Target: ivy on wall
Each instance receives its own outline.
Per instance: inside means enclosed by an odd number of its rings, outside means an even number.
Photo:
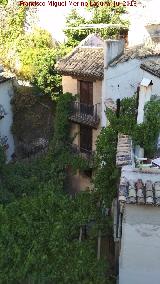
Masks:
[[[37,27],[37,18],[35,10],[29,7],[24,7],[11,3],[5,7],[0,4],[0,10],[2,15],[0,18],[0,60],[2,64],[16,75],[18,79],[30,81],[37,89],[38,93],[46,94],[56,99],[61,92],[62,88],[61,83],[61,76],[56,72],[55,65],[58,59],[65,55],[69,50],[62,45],[59,45],[52,37],[48,31]]]
[[[66,176],[65,170],[67,166],[73,159],[68,142],[70,142],[68,116],[70,112],[70,103],[72,100],[72,94],[65,94],[60,97],[57,106],[55,128],[54,132],[55,134],[48,153],[46,157],[38,159],[30,163],[18,163],[6,165],[2,163],[1,171],[0,190],[0,253],[1,257],[0,266],[0,278],[2,283],[41,283],[46,284],[51,283],[76,284],[74,283],[86,284],[90,283],[95,284],[99,283],[106,284],[111,283],[106,276],[106,260],[103,259],[97,260],[96,249],[96,241],[93,235],[79,242],[79,237],[80,227],[92,221],[97,219],[97,199],[95,193],[81,193],[74,198],[70,198],[65,192],[64,183]],[[78,163],[74,162],[78,168]],[[4,162],[2,156],[1,162]]]
[[[92,193],[81,193],[76,197],[71,199],[64,191],[64,187],[66,175],[66,169],[69,164],[74,165],[75,169],[79,167],[81,163],[85,166],[79,157],[74,159],[69,145],[72,140],[69,135],[70,123],[68,119],[70,112],[70,105],[72,101],[72,95],[70,93],[61,95],[58,101],[54,133],[54,137],[50,146],[49,152],[46,157],[36,160],[31,163],[20,163],[5,165],[3,155],[1,157],[0,202],[1,200],[0,213],[0,253],[1,257],[0,266],[0,278],[2,283],[42,283],[46,284],[51,282],[68,284],[73,283],[91,284],[103,283],[101,284],[112,283],[106,276],[106,264],[103,259],[97,261],[95,249],[96,244],[94,238],[100,228],[104,231],[109,229],[109,225],[113,226],[109,219],[107,225],[106,217],[103,212],[104,207],[111,207],[112,201],[116,194],[117,184],[119,172],[116,168],[116,160],[117,136],[118,132],[122,132],[131,135],[140,143],[141,138],[137,134],[140,128],[145,138],[150,129],[154,129],[153,135],[150,136],[151,141],[145,140],[144,146],[147,150],[148,144],[155,147],[155,143],[151,143],[157,135],[160,126],[159,122],[160,106],[159,102],[152,101],[147,104],[145,110],[145,119],[144,124],[137,126],[135,117],[136,113],[135,98],[125,99],[121,101],[121,107],[119,119],[112,111],[107,111],[107,115],[110,125],[102,130],[97,142],[95,177],[94,183],[95,189]],[[81,226],[88,224],[94,220],[96,223],[94,228],[96,233],[87,239],[79,242],[79,231]]]
[[[149,158],[153,158],[155,154],[157,149],[157,145],[158,137],[160,133],[160,101],[156,101],[152,100],[150,102],[146,103],[144,111],[144,121],[142,124],[136,125],[135,130],[133,134],[134,143],[139,145],[144,148],[145,154],[145,156]]]

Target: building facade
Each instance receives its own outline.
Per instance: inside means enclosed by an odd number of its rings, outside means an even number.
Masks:
[[[151,159],[148,163],[140,165],[137,161],[142,161],[150,157],[144,157],[144,150],[136,147],[132,148],[132,138],[119,133],[117,149],[117,167],[121,168],[121,175],[118,193],[118,201],[116,211],[117,214],[115,220],[115,242],[117,251],[119,284],[124,284],[133,283],[140,284],[159,283],[160,274],[158,264],[160,260],[160,248],[159,244],[160,238],[160,224],[159,220],[160,210],[160,171],[158,151],[155,154],[157,159]],[[144,108],[146,103],[151,100],[160,101],[160,94],[158,86],[160,81],[159,71],[160,69],[160,65],[156,59],[156,62],[152,61],[147,61],[140,66],[141,69],[145,71],[145,76],[140,84],[139,95],[139,102],[137,120],[138,125],[144,121]],[[157,142],[157,149],[159,147]]]
[[[102,115],[101,106],[102,91],[103,71],[103,59],[104,55],[103,46],[103,41],[98,36],[90,35],[84,40],[68,55],[58,63],[57,69],[62,75],[62,81],[63,93],[71,93],[76,98],[72,106],[72,113],[69,119],[71,124],[71,137],[73,137],[73,148],[89,159],[96,149],[96,141],[101,129],[101,113]],[[86,188],[90,188],[90,182],[92,175],[92,170],[82,173],[78,172],[76,176],[72,177],[75,190],[85,190]]]
[[[11,131],[11,127],[13,122],[13,116],[11,102],[12,97],[14,93],[12,79],[7,77],[2,74],[4,73],[0,73],[0,142],[1,144],[4,148],[6,155],[7,162],[8,162],[12,159],[12,155],[14,152],[14,148],[15,150],[13,135]]]
[[[144,78],[147,78],[153,82],[152,89],[152,93],[156,96],[159,92],[159,77],[156,73],[156,63],[157,65],[157,71],[159,67],[160,45],[155,45],[154,47],[150,48],[143,46],[140,48],[135,48],[127,49],[122,52],[122,55],[108,63],[106,59],[104,62],[104,78],[102,94],[102,126],[105,126],[107,123],[107,119],[105,114],[106,104],[108,100],[113,100],[115,103],[119,98],[120,100],[126,97],[131,97],[137,92],[137,88],[140,87],[141,83]],[[105,54],[104,59],[107,58],[108,50],[108,41],[106,41],[104,50]],[[119,45],[119,41],[114,41],[114,46],[110,47],[115,49],[115,45],[117,45],[117,50]],[[155,69],[152,73],[152,66]],[[146,72],[150,69],[150,72]]]

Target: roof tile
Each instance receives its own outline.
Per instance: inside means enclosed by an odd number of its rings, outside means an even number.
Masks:
[[[104,55],[104,51],[102,47],[77,47],[68,55],[61,60],[59,62],[57,65],[57,69],[61,74],[66,75],[92,78],[93,79],[97,79],[102,80],[103,78]]]
[[[121,178],[120,182],[119,191],[119,202],[122,203],[133,204],[144,205],[142,204],[160,206],[160,181],[154,182],[154,183],[150,180],[148,180],[144,183],[141,178],[135,181],[131,180],[124,179],[126,178]]]
[[[160,78],[160,61],[156,60],[158,61],[154,61],[150,60],[150,61],[145,62],[141,64],[140,68]]]

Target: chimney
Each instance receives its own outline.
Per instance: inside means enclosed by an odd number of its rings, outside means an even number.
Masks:
[[[146,25],[146,29],[149,35],[152,42],[156,44],[159,44],[160,42],[160,23],[151,23]]]
[[[152,84],[153,86],[152,80],[147,78],[143,78],[143,80],[141,82],[139,90],[139,98],[138,111],[137,120],[137,124],[139,124],[143,123],[144,119],[144,109],[145,105],[149,100],[150,102],[152,91]],[[137,145],[135,149],[135,155],[139,158],[144,158],[144,149],[138,145]]]
[[[152,84],[153,86],[152,80],[147,78],[143,78],[143,80],[142,80],[140,85],[139,100],[138,111],[137,120],[137,124],[139,124],[143,123],[144,119],[144,107],[147,102],[150,101],[151,96],[152,92]]]
[[[106,40],[104,43],[104,68],[106,69],[110,63],[112,63],[114,60],[122,55],[124,51],[125,41],[123,40]]]
[[[109,103],[105,101],[108,99],[110,99],[113,101],[112,105],[114,105],[115,104],[113,100],[112,99],[112,95],[108,94],[108,84],[107,86],[108,80],[107,82],[108,76],[108,68],[109,64],[122,55],[124,51],[125,41],[123,40],[108,40],[104,41],[104,79],[102,85],[102,114],[101,125],[102,127],[107,125],[107,121],[105,112],[106,108],[106,102],[107,104]],[[115,108],[115,107],[116,106],[112,107]]]

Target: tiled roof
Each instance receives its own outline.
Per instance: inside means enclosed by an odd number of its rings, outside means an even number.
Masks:
[[[131,139],[128,135],[120,134],[119,133],[118,138],[117,150],[116,159],[116,165],[119,167],[121,167],[125,165],[131,165],[132,163],[132,143]]]
[[[124,54],[117,59],[113,61],[110,65],[110,66],[114,66],[118,64],[118,63],[122,63],[127,61],[131,59],[143,59],[148,57],[152,57],[159,56],[160,54],[160,45],[158,44],[159,45],[149,47],[147,46],[139,46],[135,48],[129,48],[124,51]]]
[[[143,204],[149,205],[153,205],[160,206],[160,180],[155,182],[149,179],[144,182],[140,179],[136,180],[127,180],[126,178],[122,177],[121,177],[119,189],[119,202],[121,203],[134,204],[145,205]]]
[[[102,47],[90,47],[86,46],[88,47],[78,47],[74,49],[71,53],[61,60],[59,62],[57,65],[57,69],[61,74],[65,75],[69,75],[78,77],[85,77],[102,80],[103,78],[104,55],[104,51]]]
[[[160,61],[150,61],[152,60],[145,62],[141,64],[140,68],[160,78]]]
[[[94,34],[90,34],[83,40],[80,43],[77,47],[73,49],[71,53],[67,55],[57,63],[56,69],[63,75],[66,75],[80,77],[86,77],[92,79],[97,79],[101,80],[103,79],[104,69],[103,71],[104,65],[104,49],[103,47],[104,43],[103,41],[98,35]]]

